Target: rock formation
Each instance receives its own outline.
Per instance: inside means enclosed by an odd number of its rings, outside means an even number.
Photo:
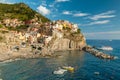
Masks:
[[[48,43],[50,43],[50,46],[51,50],[57,51],[64,50],[78,50],[76,49],[82,50],[82,48],[86,45],[86,41],[85,38],[81,32],[78,32],[79,28],[78,30],[78,26],[76,30],[77,31],[73,31],[74,26],[72,25],[75,25],[69,22],[66,23],[66,21],[63,21],[63,23],[60,21],[56,21],[56,23],[59,23],[59,26],[65,24],[69,25],[69,27],[68,25],[64,31],[63,27],[59,32],[58,29],[53,29],[53,31],[52,40]],[[71,25],[71,29],[70,27]]]

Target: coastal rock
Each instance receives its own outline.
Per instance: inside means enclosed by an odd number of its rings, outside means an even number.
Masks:
[[[78,41],[80,42],[73,41],[69,39],[65,38],[60,38],[62,39],[56,39],[51,47],[51,49],[56,51],[65,50],[73,50],[82,49],[86,44],[84,40],[82,41]]]

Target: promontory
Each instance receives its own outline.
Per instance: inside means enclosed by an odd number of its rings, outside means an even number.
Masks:
[[[30,7],[23,3],[9,4],[2,4],[1,2],[0,7],[0,61],[3,61],[11,59],[22,58],[36,58],[49,56],[53,56],[57,55],[55,53],[56,51],[71,50],[82,50],[82,48],[86,46],[86,42],[85,38],[81,32],[77,24],[75,24],[66,20],[60,20],[52,21],[35,11],[30,8]]]

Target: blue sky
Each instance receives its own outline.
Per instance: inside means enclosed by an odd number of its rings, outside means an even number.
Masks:
[[[52,20],[58,20],[60,19],[65,20],[69,20],[70,22],[77,23],[87,39],[120,39],[120,0],[0,0],[1,3],[7,3],[11,4],[14,3],[23,2],[27,4],[33,9],[37,11],[42,14],[48,18]]]

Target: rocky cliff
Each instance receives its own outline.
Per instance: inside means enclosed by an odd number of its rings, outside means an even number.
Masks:
[[[66,38],[62,38],[60,39],[56,39],[54,42],[52,47],[51,48],[51,49],[56,51],[67,50],[80,50],[78,49],[82,50],[82,49],[86,44],[85,40],[84,39],[80,41],[77,42]]]
[[[49,48],[50,46],[51,50],[55,51],[66,50],[79,50],[77,49],[82,50],[82,48],[86,45],[86,41],[84,36],[83,35],[80,31],[80,30],[77,25],[73,24],[69,22],[63,21],[63,24],[61,21],[57,21],[58,25],[59,24],[57,29],[55,29],[57,28],[53,29],[52,36],[52,38],[50,42],[49,43]],[[63,25],[66,24],[67,25],[66,28],[64,29],[65,26],[61,26]],[[60,26],[64,27],[60,30],[61,29],[58,29]],[[75,29],[77,30],[74,30]]]

